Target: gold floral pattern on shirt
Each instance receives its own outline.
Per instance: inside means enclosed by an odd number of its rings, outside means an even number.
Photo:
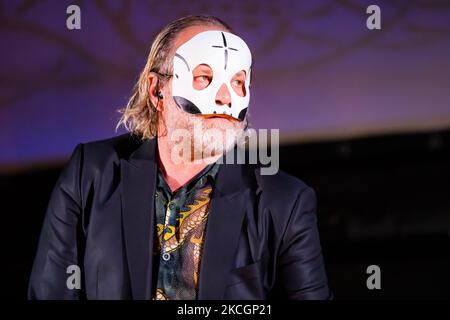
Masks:
[[[165,227],[161,224],[157,224],[158,232],[158,236],[160,247],[162,247],[164,242],[164,248],[165,252],[169,253],[177,249],[185,240],[187,235],[196,228],[206,219],[208,210],[208,205],[210,201],[209,195],[212,191],[212,187],[206,187],[200,191],[199,196],[192,205],[187,205],[189,210],[180,212],[180,218],[178,218],[178,227],[169,225],[165,226],[170,230],[163,233]]]
[[[154,249],[154,257],[159,264],[154,271],[157,272],[156,286],[153,295],[155,300],[192,300],[197,298],[202,251],[206,235],[206,227],[215,177],[219,167],[217,163],[206,168],[189,182],[173,193],[159,170],[155,197],[156,221]]]

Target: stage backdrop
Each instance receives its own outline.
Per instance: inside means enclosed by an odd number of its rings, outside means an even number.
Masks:
[[[13,167],[64,159],[73,149],[76,143],[109,137],[123,132],[114,130],[119,116],[116,110],[125,104],[139,72],[144,65],[152,39],[164,25],[177,18],[191,14],[213,14],[228,22],[248,43],[254,55],[254,81],[251,93],[250,119],[254,128],[279,128],[284,142],[302,142],[397,132],[440,129],[450,125],[450,1],[354,1],[350,0],[320,1],[147,1],[40,1],[24,0],[20,1],[0,1],[1,58],[0,63],[0,169],[9,170]],[[381,30],[368,30],[366,26],[366,7],[375,3],[381,8]],[[67,6],[77,4],[81,9],[81,30],[67,30]]]

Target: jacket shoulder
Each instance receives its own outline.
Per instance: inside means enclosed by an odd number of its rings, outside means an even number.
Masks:
[[[96,140],[84,143],[82,143],[84,152],[91,160],[99,159],[111,158],[111,157],[119,159],[128,159],[131,154],[142,144],[142,140],[141,140],[136,136],[129,133],[105,139],[100,140]]]
[[[295,198],[305,191],[315,193],[312,187],[308,185],[302,180],[284,171],[280,170],[275,174],[271,175],[265,175],[261,173],[261,167],[257,167],[255,170],[256,177],[258,182],[259,188],[274,195],[282,197],[289,197],[287,198],[295,197]]]
[[[296,212],[301,215],[305,212],[315,212],[317,204],[316,194],[315,190],[300,179],[285,172],[280,169],[275,175],[265,175],[261,174],[260,167],[255,169],[255,172],[258,188],[260,192],[260,206],[270,211],[272,215],[280,224],[280,226],[286,226],[292,214]]]

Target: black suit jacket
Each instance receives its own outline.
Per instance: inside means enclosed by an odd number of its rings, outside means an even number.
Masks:
[[[47,211],[30,280],[28,293],[29,299],[150,299],[155,282],[152,278],[153,259],[152,255],[155,227],[154,197],[157,171],[156,150],[156,139],[142,141],[128,134],[114,138],[77,145],[68,164],[62,172],[53,190]],[[331,297],[327,281],[316,222],[316,200],[314,191],[300,180],[280,171],[275,175],[261,175],[259,166],[221,164],[212,195],[200,268],[198,299],[327,299]],[[70,274],[66,269],[71,265],[78,265],[81,270],[81,289],[69,289],[66,283]]]

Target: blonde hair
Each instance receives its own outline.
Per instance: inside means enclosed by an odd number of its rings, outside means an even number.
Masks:
[[[205,15],[194,15],[181,18],[172,22],[162,29],[156,36],[152,44],[145,67],[140,74],[139,78],[133,89],[131,96],[126,106],[119,111],[122,115],[117,125],[116,129],[122,124],[127,130],[143,139],[151,138],[158,135],[158,112],[149,98],[149,76],[152,71],[158,76],[158,84],[164,84],[169,79],[173,67],[171,57],[172,59],[173,44],[178,35],[185,29],[192,26],[203,25],[210,25],[222,27],[231,32],[233,31],[228,25],[217,17]]]

